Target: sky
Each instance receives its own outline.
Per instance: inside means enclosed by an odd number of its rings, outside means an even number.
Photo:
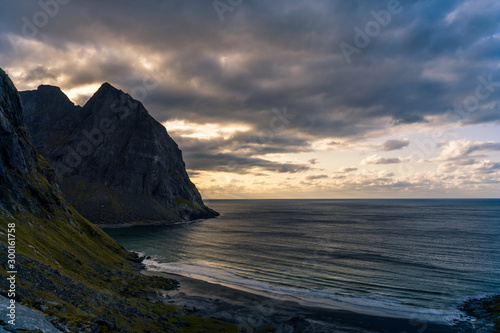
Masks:
[[[182,151],[190,177],[205,199],[292,198],[456,198],[500,197],[500,2],[496,0],[310,0],[251,0],[142,0],[99,1],[95,0],[41,0],[37,1],[1,1],[0,6],[0,64],[21,91],[34,89],[41,84],[58,85],[75,104],[83,105],[103,82],[108,82],[142,102],[154,118],[165,126]]]

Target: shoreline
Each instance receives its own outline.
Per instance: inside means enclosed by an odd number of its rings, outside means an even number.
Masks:
[[[187,224],[201,222],[209,219],[218,218],[218,216],[208,218],[203,218],[194,220],[172,221],[149,221],[141,223],[135,222],[131,223],[115,224],[98,224],[92,223],[97,227],[101,229],[113,229],[130,228],[137,227],[160,226],[169,226],[183,224]]]
[[[244,323],[241,327],[245,328],[248,333],[268,325],[276,327],[276,332],[287,332],[291,333],[302,332],[362,332],[399,333],[405,331],[409,333],[419,333],[425,328],[425,333],[442,332],[460,332],[459,328],[443,324],[420,322],[407,319],[402,319],[361,314],[345,310],[338,310],[302,305],[295,301],[285,298],[273,298],[193,278],[171,273],[142,270],[141,274],[152,276],[158,276],[179,281],[179,289],[167,292],[166,295],[159,295],[157,300],[185,308],[186,312],[205,317],[213,318],[236,323]],[[462,324],[460,328],[465,328]]]

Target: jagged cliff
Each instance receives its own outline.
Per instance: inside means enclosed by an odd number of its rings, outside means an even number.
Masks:
[[[56,185],[53,170],[32,145],[23,118],[22,107],[18,92],[4,71],[0,69],[0,254],[0,295],[47,314],[55,330],[75,332],[196,332],[202,331],[235,332],[235,326],[208,319],[184,315],[184,311],[173,306],[159,302],[152,303],[149,299],[175,286],[175,281],[139,275],[133,272],[137,257],[128,252],[103,232],[86,220],[66,202]],[[12,267],[8,260],[8,234],[15,235],[15,262]],[[12,270],[16,270],[14,295],[9,295],[12,288],[7,278]],[[5,326],[7,317],[0,320],[0,331],[23,328]],[[26,313],[25,308],[19,308],[19,313]]]
[[[60,187],[67,199],[82,215],[91,221],[100,224],[109,224],[148,221],[175,221],[214,217],[217,213],[205,206],[198,191],[187,175],[181,151],[162,125],[152,118],[142,104],[106,82],[83,107],[75,106],[58,87],[48,86],[41,86],[35,91],[22,92],[21,96],[26,114],[26,121],[38,151],[45,156],[56,171]]]

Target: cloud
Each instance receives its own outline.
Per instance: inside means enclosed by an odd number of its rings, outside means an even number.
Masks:
[[[347,173],[356,171],[359,169],[355,167],[343,167],[339,169],[339,172],[343,173]]]
[[[480,172],[487,173],[492,173],[498,171],[496,170],[500,170],[500,163],[498,162],[492,162],[488,160],[483,160],[478,163],[474,164],[473,167],[476,170]]]
[[[500,123],[500,104],[495,104],[494,106],[484,107],[471,114],[470,117],[463,120],[464,125],[486,124],[491,123]]]
[[[489,158],[491,153],[500,151],[500,143],[496,142],[486,142],[462,140],[456,140],[447,142],[441,144],[442,150],[437,158],[430,160],[439,163],[438,170],[441,174],[450,174],[450,175],[467,172],[473,173],[475,179],[480,175],[493,175],[498,172],[500,164],[498,161],[491,161]],[[498,160],[498,153],[496,155]]]
[[[478,157],[479,155],[475,153],[483,152],[487,152],[500,151],[500,143],[496,142],[474,142],[466,140],[456,140],[445,143],[443,148],[438,159],[446,161],[453,160],[461,160],[468,159],[472,157]]]
[[[226,172],[240,174],[245,174],[250,173],[256,169],[276,173],[297,173],[309,170],[309,166],[303,164],[274,162],[260,158],[245,158],[237,155],[226,153],[209,154],[205,153],[190,153],[188,169],[198,171],[207,171]]]
[[[392,140],[388,140],[380,146],[380,150],[385,151],[389,151],[398,150],[408,146],[410,143],[408,139],[399,140],[393,139]]]
[[[328,178],[328,175],[327,175],[321,174],[323,175],[315,175],[307,176],[306,179],[311,181],[312,180],[324,179]]]
[[[361,163],[362,165],[366,165],[387,164],[396,164],[400,163],[407,162],[410,160],[408,159],[402,159],[398,157],[392,158],[385,158],[375,154],[364,159]]]
[[[1,3],[0,50],[4,63],[22,89],[45,83],[61,85],[65,91],[79,86],[109,81],[125,91],[145,91],[144,101],[148,109],[161,122],[174,119],[213,123],[228,121],[243,123],[260,130],[270,128],[271,109],[285,107],[298,116],[286,124],[287,129],[307,136],[361,138],[390,126],[424,122],[428,116],[439,114],[475,91],[463,82],[475,82],[479,74],[495,73],[499,38],[491,38],[499,29],[500,13],[493,11],[464,10],[477,4],[469,1],[403,3],[404,12],[394,17],[390,24],[348,67],[339,47],[340,41],[353,42],[354,26],[364,26],[371,11],[385,8],[388,2],[380,0],[347,4],[341,1],[318,0],[314,6],[302,1],[248,2],[239,6],[221,23],[211,3],[206,1],[178,2],[172,0],[142,3],[130,0],[121,1],[118,11],[115,3],[90,0],[83,2],[70,2],[45,24],[32,39],[23,37],[23,17],[31,18],[42,9],[37,2],[23,4],[8,2]],[[436,67],[436,60],[447,65],[439,76],[424,75]],[[147,80],[155,80],[154,89],[148,89]],[[500,97],[491,95],[489,102],[500,101]],[[442,79],[455,74],[455,80]],[[484,58],[490,61],[476,62]]]

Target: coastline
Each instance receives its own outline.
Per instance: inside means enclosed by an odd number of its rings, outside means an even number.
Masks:
[[[340,234],[332,231],[324,242],[295,244],[295,230],[302,240],[322,239],[323,235],[312,233],[309,238],[303,236],[302,220],[310,215],[303,207],[295,203],[268,203],[267,209],[256,212],[260,203],[244,204],[221,203],[215,207],[227,213],[214,224],[201,223],[186,227],[171,228],[139,228],[110,234],[128,249],[136,252],[143,260],[145,274],[162,276],[180,282],[179,290],[166,292],[163,297],[152,296],[152,300],[175,305],[192,314],[237,323],[247,323],[246,332],[255,332],[259,325],[273,325],[281,332],[444,332],[496,332],[490,323],[460,308],[468,299],[486,296],[498,291],[473,284],[458,276],[451,280],[447,279],[458,262],[470,263],[466,272],[472,276],[483,271],[477,261],[467,261],[468,254],[474,259],[474,253],[465,250],[449,260],[427,262],[426,256],[412,256],[399,261],[392,260],[399,252],[391,246],[383,247],[388,250],[375,257],[364,251],[338,249],[334,247],[345,241],[332,236]],[[375,265],[380,272],[380,265],[385,265],[381,279],[386,290],[375,288],[375,292],[350,293],[334,284],[315,284],[317,275],[323,281],[339,276],[349,279],[350,272],[328,266],[330,258],[334,264],[339,260],[355,270],[353,287],[365,292],[364,282],[369,283],[373,268],[363,269],[364,265]],[[433,230],[429,230],[422,225],[423,239],[412,240],[423,248],[433,242],[436,236]],[[375,229],[380,237],[386,235],[383,222],[378,229],[364,222],[355,225],[361,230],[366,230],[365,236],[370,238]],[[277,228],[290,218],[275,211],[293,214],[294,228]],[[411,278],[400,285],[397,276],[405,274]],[[374,205],[366,202],[360,208],[371,210]],[[452,250],[457,241],[451,237],[448,244]],[[344,228],[344,220],[336,219],[339,228]],[[384,244],[399,244],[389,237]],[[421,272],[421,276],[413,280],[413,271]],[[403,204],[401,216],[405,217],[407,204]],[[446,256],[450,252],[440,248],[439,254]],[[442,226],[454,230],[454,222]],[[451,203],[446,205],[463,207],[463,203]],[[407,216],[418,216],[414,208]],[[421,203],[412,202],[411,207],[421,207]],[[483,282],[497,283],[494,277]],[[236,259],[239,265],[226,265]],[[351,207],[346,207],[345,214],[351,214]],[[332,207],[329,202],[318,207]],[[272,228],[267,229],[269,221],[273,221]],[[497,266],[492,266],[487,272],[493,272]],[[473,308],[480,309],[479,301]],[[403,227],[401,236],[407,236]],[[261,238],[265,235],[278,237]],[[426,275],[436,271],[440,274]],[[319,227],[323,221],[318,218]],[[405,292],[398,292],[398,287]]]
[[[250,332],[266,326],[276,327],[276,332],[368,332],[399,333],[404,331],[408,333],[425,331],[426,333],[443,332],[461,332],[459,328],[441,324],[421,322],[404,319],[366,315],[347,311],[305,306],[288,299],[272,298],[185,276],[170,273],[142,270],[141,273],[145,275],[165,277],[179,282],[179,288],[160,296],[155,300],[185,308],[186,312],[201,316],[213,318],[236,323],[245,323],[240,326]]]
[[[217,218],[218,216],[207,218],[203,218],[192,220],[170,221],[166,220],[162,221],[153,221],[135,222],[131,223],[113,224],[93,224],[97,227],[101,229],[114,229],[131,228],[136,227],[159,226],[165,226],[183,224],[187,224],[199,222],[209,219]]]

